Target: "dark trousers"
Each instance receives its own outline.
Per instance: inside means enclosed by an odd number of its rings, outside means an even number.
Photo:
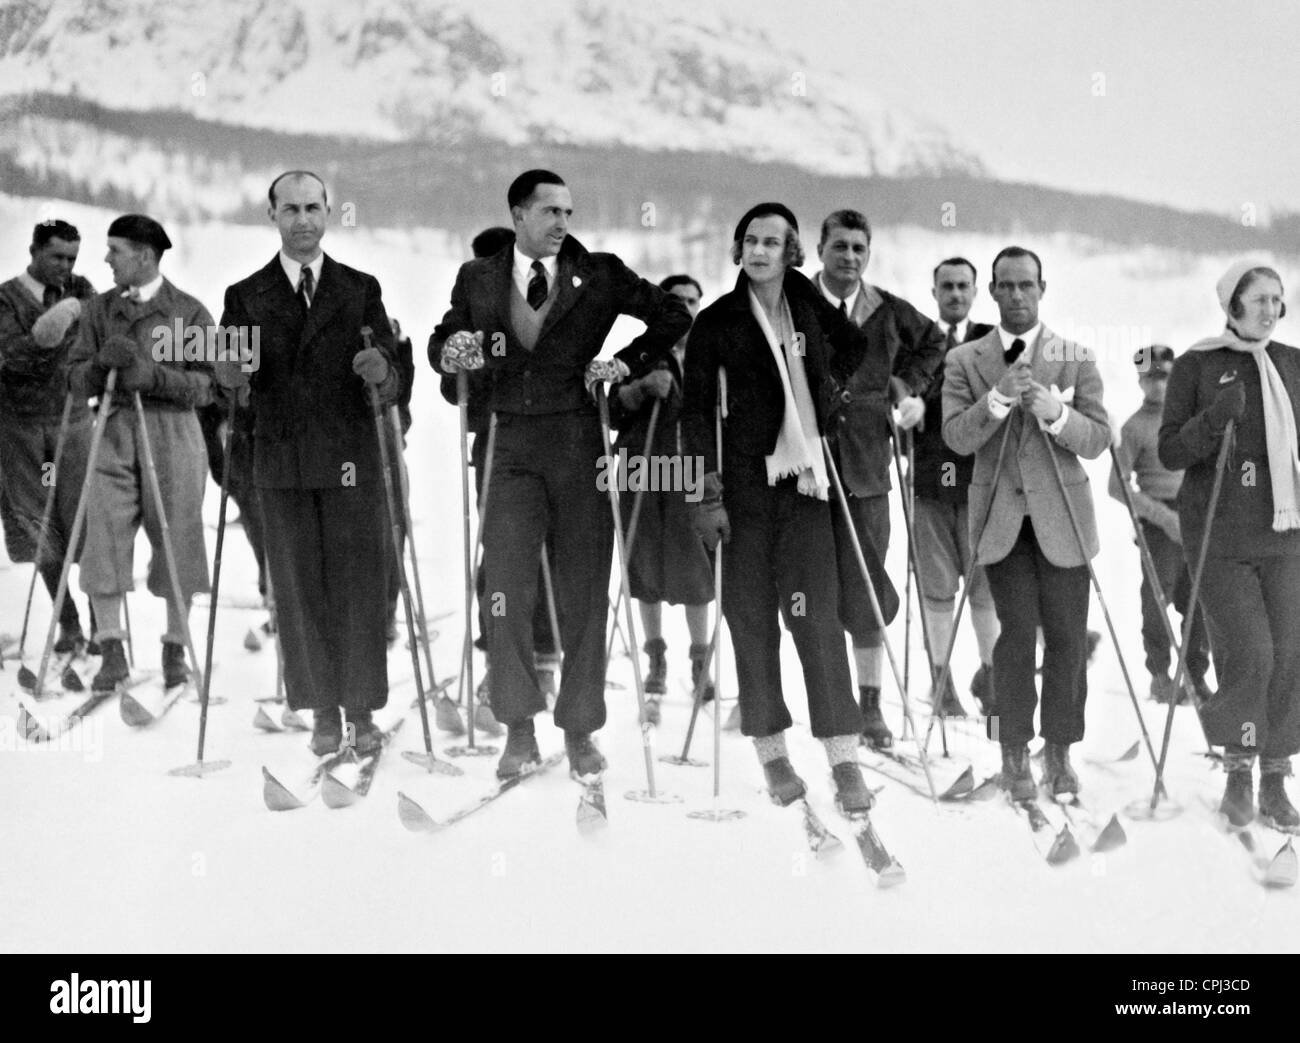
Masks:
[[[731,525],[731,539],[722,547],[723,567],[722,607],[734,645],[743,734],[754,737],[770,736],[788,729],[793,722],[783,697],[780,664],[780,619],[792,634],[803,670],[812,734],[819,738],[860,733],[863,721],[853,693],[843,630],[838,613],[839,596],[835,545],[829,503],[797,493],[795,477],[768,486],[764,457],[732,457],[724,471],[724,503]]]
[[[1207,615],[1219,678],[1218,694],[1205,705],[1204,719],[1210,742],[1270,757],[1289,757],[1300,751],[1300,587],[1300,556],[1289,555],[1247,559],[1207,558],[1203,572],[1201,602]]]
[[[832,498],[831,508],[839,578],[839,613],[844,629],[850,633],[854,647],[859,648],[880,647],[883,643],[841,505]],[[892,621],[899,608],[899,597],[883,566],[890,535],[890,523],[888,495],[862,497],[848,495],[849,510],[886,625]]]
[[[230,467],[228,492],[239,512],[239,518],[257,563],[259,593],[265,597],[267,593],[266,580],[265,538],[261,507],[257,490],[250,485],[253,466],[253,445],[251,433],[238,425],[230,437]],[[225,417],[225,410],[213,407],[198,411],[211,476],[219,487],[222,483],[225,466],[225,452],[220,435],[220,426]]]
[[[547,606],[544,574],[539,564],[537,579],[537,597],[533,620],[534,651],[539,654],[549,654],[558,652]],[[485,650],[487,646],[486,636],[488,627],[484,594],[486,587],[486,570],[481,561],[476,574],[476,592],[478,611],[479,638],[475,642],[476,647]],[[471,460],[474,476],[476,500],[481,503],[487,439],[486,434],[475,435]],[[547,555],[553,583],[556,569],[554,542],[549,536],[546,542]]]
[[[539,599],[538,576],[541,550],[549,534],[555,550],[554,582],[564,660],[554,719],[563,730],[596,732],[604,723],[605,645],[613,532],[608,493],[597,488],[597,463],[603,452],[599,418],[587,411],[535,416],[500,414],[492,475],[485,512],[484,555],[489,660],[492,672],[492,706],[496,717],[509,726],[546,709],[534,669],[534,621]]]
[[[1033,718],[1038,699],[1035,681],[1036,663],[1036,631],[1041,625],[1044,635],[1041,734],[1048,741],[1067,744],[1080,741],[1084,734],[1084,713],[1087,691],[1087,619],[1089,599],[1089,574],[1086,566],[1061,568],[1048,561],[1038,545],[1030,518],[1026,516],[1016,543],[1005,558],[985,568],[1001,628],[993,656],[995,698],[997,707],[996,736],[1003,743],[1026,743],[1035,735]]]
[[[267,562],[274,589],[288,703],[293,709],[342,707],[351,710],[373,710],[385,706],[388,688],[386,655],[387,579],[392,551],[382,484],[370,483],[361,486],[323,489],[259,489],[260,502],[266,527]]]
[[[1174,541],[1160,527],[1145,521],[1140,521],[1163,595],[1167,601],[1170,597],[1185,626],[1190,594],[1190,575],[1184,559],[1182,545]],[[1145,570],[1141,585],[1142,633],[1146,669],[1153,675],[1168,674],[1171,664],[1171,649],[1161,610]],[[1208,641],[1203,613],[1198,611],[1193,619],[1186,659],[1188,676],[1197,681],[1203,679],[1208,667]],[[1181,627],[1177,632],[1181,642],[1183,632]]]

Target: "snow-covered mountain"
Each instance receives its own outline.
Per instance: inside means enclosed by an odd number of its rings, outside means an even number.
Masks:
[[[508,145],[621,146],[647,150],[727,152],[757,162],[779,160],[828,175],[985,174],[983,161],[937,126],[886,106],[864,80],[828,74],[762,27],[687,0],[665,0],[643,7],[602,0],[473,3],[468,0],[238,0],[5,0],[0,3],[0,95],[50,94],[86,100],[114,110],[183,112],[208,120],[291,133],[363,139],[446,143],[482,138]]]

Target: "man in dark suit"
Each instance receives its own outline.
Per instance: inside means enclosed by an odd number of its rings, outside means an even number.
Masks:
[[[913,471],[915,556],[923,620],[935,660],[943,656],[953,635],[955,602],[959,584],[970,563],[967,498],[974,458],[956,454],[942,442],[942,371],[925,395],[925,417],[913,431],[914,461]],[[934,268],[932,293],[940,311],[938,325],[944,336],[944,358],[959,344],[980,339],[994,329],[991,325],[969,321],[969,313],[977,292],[975,265],[961,256],[942,261]],[[970,616],[982,663],[970,685],[984,714],[992,712],[991,681],[993,648],[998,634],[997,616],[983,568],[974,569],[968,594]],[[960,706],[950,678],[943,699]]]
[[[977,563],[985,565],[1001,628],[994,651],[995,731],[1002,745],[1003,781],[1014,799],[1031,799],[1036,793],[1026,743],[1034,736],[1036,631],[1041,625],[1045,637],[1041,731],[1046,742],[1043,784],[1057,797],[1078,792],[1078,780],[1069,762],[1069,746],[1083,738],[1087,658],[1088,562],[1100,549],[1089,482],[1079,458],[1094,459],[1107,449],[1111,436],[1102,399],[1102,383],[1091,350],[1064,340],[1040,323],[1037,306],[1045,288],[1038,255],[1019,247],[1007,247],[994,258],[990,291],[1000,309],[1000,327],[976,341],[956,347],[947,358],[943,390],[944,440],[957,454],[976,454],[967,502]],[[995,486],[994,477],[1004,436],[1008,439]],[[987,512],[989,520],[981,533],[974,531]]]
[[[934,323],[905,300],[865,281],[863,276],[870,254],[871,230],[866,217],[856,210],[837,210],[823,220],[818,250],[823,267],[813,279],[826,301],[866,332],[869,346],[865,359],[845,386],[844,399],[830,432],[857,533],[887,624],[897,612],[898,597],[883,568],[890,534],[888,498],[892,460],[891,407],[898,410],[897,426],[906,431],[919,422],[924,412],[923,396],[941,367],[942,337]],[[893,738],[880,713],[883,637],[877,625],[841,510],[833,511],[840,578],[841,619],[852,638],[864,727],[862,739],[870,745],[890,746]]]
[[[386,704],[388,687],[386,655],[387,581],[393,555],[370,387],[375,387],[384,406],[399,400],[402,382],[391,328],[376,278],[336,262],[319,249],[329,210],[324,182],[308,171],[289,171],[271,183],[269,215],[281,235],[281,250],[264,268],[227,289],[221,325],[226,329],[260,330],[260,355],[250,376],[239,363],[219,364],[216,377],[231,393],[244,394],[241,385],[250,385],[253,417],[253,475],[266,523],[266,557],[274,590],[289,706],[314,710],[313,751],[324,756],[343,742],[342,709],[347,711],[351,745],[361,754],[378,749],[382,738],[370,714]],[[376,347],[365,349],[361,330],[371,328]]]
[[[557,601],[565,663],[553,718],[564,731],[571,772],[578,776],[596,775],[606,764],[590,738],[605,722],[604,688],[607,594],[613,535],[609,504],[594,478],[603,450],[600,421],[589,390],[596,380],[615,379],[650,369],[690,327],[690,318],[681,302],[635,274],[612,254],[590,253],[567,233],[573,200],[562,179],[549,171],[531,170],[516,178],[506,195],[516,234],[513,248],[461,266],[448,311],[429,340],[429,362],[445,372],[486,368],[490,409],[498,415],[497,441],[484,527],[493,711],[510,729],[498,770],[500,778],[515,776],[540,760],[531,717],[546,708],[534,666],[532,625],[539,554],[549,532],[555,544]],[[608,362],[593,362],[619,313],[632,315],[646,323],[647,330]]]

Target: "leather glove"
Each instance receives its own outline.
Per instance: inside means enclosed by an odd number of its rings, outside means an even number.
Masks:
[[[1220,390],[1204,414],[1209,425],[1214,431],[1222,431],[1230,420],[1239,420],[1244,413],[1246,401],[1245,386],[1239,380]]]
[[[599,383],[623,381],[630,373],[630,369],[621,361],[616,359],[609,360],[594,360],[587,364],[584,374],[584,384],[589,395],[594,396],[594,387]]]
[[[660,399],[667,399],[673,390],[674,382],[671,372],[666,369],[655,369],[640,379],[639,383],[646,394],[652,397]]]
[[[52,348],[61,343],[71,325],[80,316],[81,302],[78,298],[66,298],[57,303],[39,317],[33,326],[32,333],[35,343],[42,348]]]
[[[379,350],[375,348],[365,348],[354,356],[352,367],[353,371],[367,383],[376,386],[383,383],[388,376],[390,367],[387,361]]]
[[[447,338],[443,345],[441,353],[441,366],[444,372],[452,374],[462,370],[469,371],[480,369],[484,366],[483,344],[484,337],[482,331],[471,333],[467,331],[458,331]]]
[[[107,369],[118,369],[131,367],[138,359],[135,341],[121,334],[111,335],[100,347],[97,356],[97,361]]]
[[[719,477],[715,472],[704,476],[703,482],[704,490],[702,500],[694,505],[691,514],[692,528],[710,551],[715,551],[720,541],[726,543],[730,537],[730,528],[729,519],[722,501],[722,485]]]

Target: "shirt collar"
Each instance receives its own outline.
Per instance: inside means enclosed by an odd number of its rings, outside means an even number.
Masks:
[[[817,283],[825,299],[838,310],[840,304],[842,300],[850,316],[852,315],[862,288],[860,281],[856,284],[851,294],[847,297],[842,299],[830,291],[825,282],[822,273],[818,273]]]
[[[1010,349],[1011,345],[1015,339],[1022,339],[1027,347],[1023,356],[1027,360],[1032,359],[1032,354],[1042,328],[1042,324],[1038,323],[1029,330],[1022,334],[1012,334],[999,325],[997,329],[1004,352]]]
[[[292,287],[297,290],[303,265],[281,251],[279,255],[280,263]],[[312,271],[313,287],[319,287],[321,272],[323,265],[324,253],[322,251],[317,253],[316,257],[305,266]]]
[[[43,305],[44,299],[45,284],[43,284],[30,275],[28,271],[24,270],[17,277],[20,283],[33,295],[37,302]]]
[[[163,277],[160,273],[151,281],[138,287],[129,287],[121,291],[121,297],[134,297],[143,302],[151,301],[160,290],[163,282]]]
[[[526,280],[531,278],[534,259],[522,253],[516,245],[513,249],[515,275],[517,279],[521,277]],[[546,274],[548,286],[553,284],[557,269],[558,254],[536,259],[540,260]]]
[[[968,333],[970,322],[968,317],[955,324],[949,324],[940,318],[936,320],[940,330],[946,335],[951,328],[954,333],[954,341],[959,344],[964,342]]]

